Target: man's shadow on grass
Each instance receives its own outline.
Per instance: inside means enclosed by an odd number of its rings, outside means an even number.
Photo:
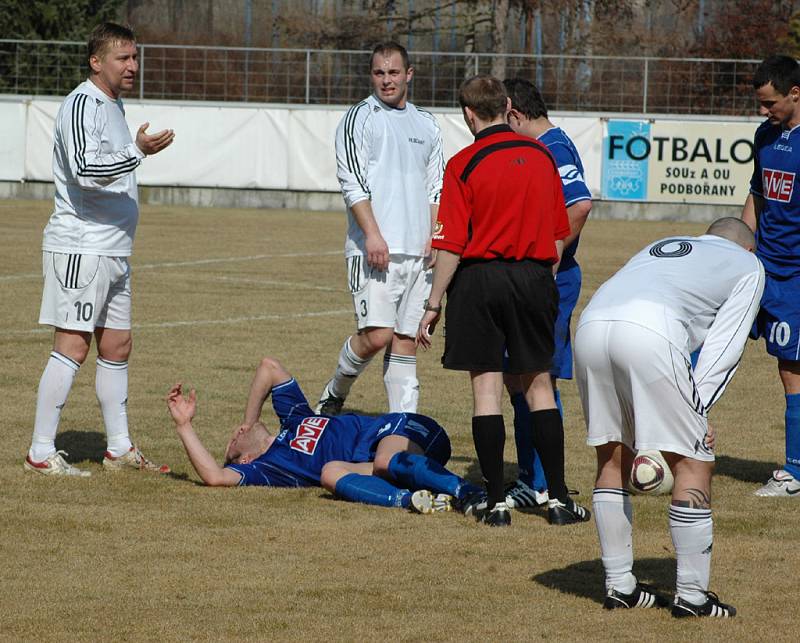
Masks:
[[[772,475],[773,470],[781,466],[776,462],[767,462],[757,461],[728,456],[721,455],[716,457],[714,476],[726,476],[744,482],[762,484]]]
[[[57,434],[55,442],[57,450],[63,450],[68,454],[67,461],[71,463],[76,463],[86,461],[102,464],[106,446],[106,438],[105,434],[97,431],[79,431],[69,430],[61,433]]]
[[[532,576],[531,580],[543,586],[564,593],[589,599],[601,605],[605,597],[604,582],[604,571],[600,558],[571,564],[563,568],[551,570]],[[663,593],[674,589],[676,577],[675,559],[671,557],[639,559],[635,561],[633,572],[639,581],[652,585]]]
[[[70,430],[57,434],[55,442],[56,449],[65,451],[68,455],[67,461],[73,464],[86,461],[101,464],[103,460],[106,448],[106,434],[95,431],[79,431]],[[186,473],[179,474],[171,471],[167,474],[157,474],[176,480],[184,481],[203,486],[203,482],[191,481]]]

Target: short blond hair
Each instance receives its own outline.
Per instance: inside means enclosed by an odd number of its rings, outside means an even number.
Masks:
[[[109,49],[118,43],[136,43],[136,37],[134,31],[129,27],[110,22],[105,22],[97,25],[91,32],[87,45],[87,59],[93,56],[101,57],[106,54]]]

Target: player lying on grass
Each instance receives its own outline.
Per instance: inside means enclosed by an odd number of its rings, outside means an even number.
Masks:
[[[314,414],[298,384],[277,360],[267,357],[260,362],[251,385],[243,423],[235,429],[226,448],[223,467],[217,463],[199,439],[192,425],[196,409],[196,394],[193,389],[185,396],[180,383],[172,387],[167,396],[167,405],[192,465],[205,484],[212,486],[257,485],[279,487],[321,486],[343,499],[388,507],[411,508],[421,513],[449,510],[454,507],[465,509],[483,495],[480,489],[444,468],[451,454],[450,441],[444,429],[430,417],[409,413],[390,413],[376,417],[352,414],[335,417]],[[263,405],[271,393],[274,410],[280,422],[277,435],[272,435],[260,418]]]

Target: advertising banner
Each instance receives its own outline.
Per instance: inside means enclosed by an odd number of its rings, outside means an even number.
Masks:
[[[608,121],[607,134],[604,141],[603,176],[603,197],[616,200],[633,199],[655,202],[742,205],[748,193],[750,176],[753,170],[753,135],[758,124],[754,122],[711,122],[659,120],[651,122]]]
[[[651,130],[651,147],[649,159],[648,197],[650,201],[725,204],[743,204],[749,191],[749,182],[753,169],[753,138],[757,123],[720,123],[656,121]]]
[[[650,149],[650,122],[645,121],[610,120],[607,124],[607,133],[603,141],[602,188],[602,198],[614,200],[647,200],[648,180],[648,157]]]

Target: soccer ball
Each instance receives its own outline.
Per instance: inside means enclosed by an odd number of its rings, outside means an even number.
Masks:
[[[672,491],[674,481],[672,473],[666,461],[660,451],[656,450],[638,451],[632,465],[630,476],[630,487],[632,491],[638,494],[658,495],[667,494]]]

